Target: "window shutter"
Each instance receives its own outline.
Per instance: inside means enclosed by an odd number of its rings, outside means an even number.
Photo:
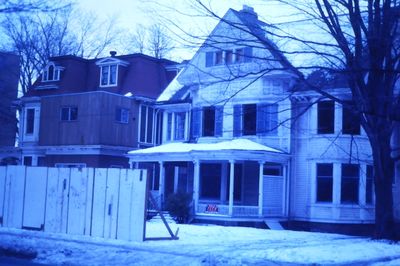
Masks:
[[[194,108],[192,111],[192,120],[191,135],[191,139],[200,137],[201,133],[201,114],[202,110],[199,108]]]
[[[257,132],[256,133],[257,135],[261,135],[266,134],[267,130],[266,126],[268,115],[267,117],[268,107],[266,104],[258,104],[257,107],[257,114],[256,116],[257,120],[257,124],[256,128]]]
[[[214,52],[206,52],[206,67],[211,67],[213,64],[213,60]]]
[[[244,50],[244,60],[245,62],[249,62],[252,61],[253,52],[253,48],[251,47],[245,47]]]
[[[278,131],[278,104],[273,104],[268,106],[267,117],[266,121],[270,122],[269,123],[268,127],[266,128],[268,132],[268,133],[276,135]]]
[[[216,106],[215,109],[215,136],[222,136],[223,130],[223,106]]]
[[[242,127],[241,127],[242,109],[242,105],[234,105],[233,108],[233,136],[236,137],[241,136]]]

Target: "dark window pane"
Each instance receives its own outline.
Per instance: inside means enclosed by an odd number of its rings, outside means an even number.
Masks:
[[[334,133],[334,101],[323,101],[318,103],[318,134],[327,134]]]
[[[317,199],[316,197],[317,202],[332,202],[333,196],[333,164],[317,164]]]
[[[368,204],[372,204],[373,202],[374,185],[373,174],[373,166],[369,165],[367,165],[366,180],[366,203]]]
[[[221,164],[203,163],[202,163],[200,167],[200,198],[211,199],[220,199],[221,177]]]
[[[48,68],[48,80],[50,81],[54,79],[54,66],[50,65]]]
[[[256,105],[254,104],[246,104],[248,105],[243,105],[243,118],[242,122],[243,126],[243,135],[255,135],[256,133],[256,124],[257,118]]]
[[[238,63],[243,62],[244,58],[244,50],[242,47],[241,49],[237,49],[235,52],[236,54],[236,58],[235,62]]]
[[[233,62],[233,51],[231,50],[226,50],[225,53],[225,63],[228,64],[232,64]]]
[[[140,129],[140,142],[145,142],[146,135],[147,119],[147,107],[145,106],[141,106],[141,110]]]
[[[147,132],[147,143],[152,143],[153,124],[153,108],[149,107],[148,108],[148,115]]]
[[[207,107],[203,109],[203,136],[214,136],[215,132],[215,108],[213,107]]]
[[[217,51],[219,52],[216,52],[215,60],[215,64],[218,65],[223,63],[223,52],[221,51]]]
[[[355,164],[342,164],[342,170],[341,191],[341,203],[358,203],[359,177],[359,166]]]
[[[102,66],[101,69],[101,85],[108,85],[108,78],[109,70],[109,66]]]
[[[77,120],[78,114],[78,108],[76,107],[71,107],[70,110],[70,119],[71,121],[76,120]]]
[[[180,113],[175,113],[175,134],[174,139],[176,140],[180,140],[184,139],[185,127],[185,121],[186,113],[184,112],[178,112]]]
[[[27,109],[27,111],[26,116],[27,114],[26,121],[26,128],[25,133],[28,134],[32,134],[34,130],[34,125],[35,113],[35,109]]]
[[[263,171],[263,175],[276,176],[281,176],[283,175],[282,166],[280,164],[270,163],[266,163],[268,164],[264,164]]]
[[[68,121],[69,119],[69,108],[62,108],[61,111],[61,120],[64,121]]]
[[[213,65],[214,52],[207,52],[206,55],[206,67],[209,67]]]
[[[114,85],[116,84],[117,74],[117,66],[115,65],[111,65],[110,68],[110,79],[109,83],[110,85]]]
[[[342,122],[342,133],[344,134],[359,135],[360,133],[360,117],[358,114],[354,113],[352,109],[348,107],[343,107]]]
[[[25,156],[23,159],[23,164],[26,166],[32,166],[32,157],[30,156]]]

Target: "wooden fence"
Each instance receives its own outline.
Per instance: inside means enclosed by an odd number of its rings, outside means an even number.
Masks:
[[[4,227],[40,230],[47,232],[84,235],[132,241],[143,241],[145,232],[146,192],[146,174],[141,170],[124,169],[64,168],[30,167],[20,166],[5,166],[0,168],[0,225]]]

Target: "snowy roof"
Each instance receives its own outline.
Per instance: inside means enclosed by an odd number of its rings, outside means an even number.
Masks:
[[[283,153],[282,151],[260,144],[247,139],[233,139],[235,140],[226,141],[215,143],[184,143],[180,142],[176,143],[170,143],[150,148],[138,150],[134,150],[127,153],[132,155],[139,154],[165,153],[186,153],[194,151],[216,151],[231,150],[254,151],[259,151],[279,153]]]
[[[165,89],[158,98],[157,101],[157,102],[166,101],[170,100],[173,95],[185,86],[178,81],[178,78],[182,72],[182,69],[171,82]]]

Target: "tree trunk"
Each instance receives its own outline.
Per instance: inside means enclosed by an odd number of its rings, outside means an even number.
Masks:
[[[374,169],[375,194],[376,198],[375,209],[375,238],[382,239],[396,239],[393,209],[393,201],[392,180],[394,176],[394,162],[391,156],[391,150],[390,141],[391,135],[387,130],[382,130],[379,132],[374,132],[373,137],[369,136],[373,153]]]

